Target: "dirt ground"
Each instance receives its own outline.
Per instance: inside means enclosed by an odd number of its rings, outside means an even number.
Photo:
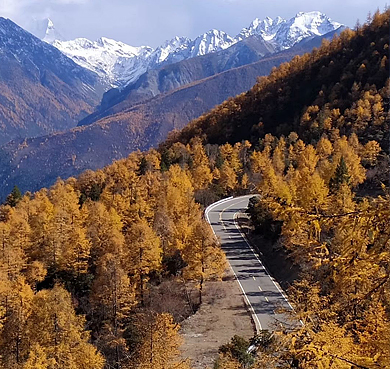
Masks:
[[[181,334],[184,339],[184,342],[181,348],[183,357],[190,359],[192,366],[196,369],[213,368],[214,361],[218,355],[218,348],[229,341],[235,335],[239,335],[248,339],[254,335],[254,325],[247,309],[240,288],[229,268],[223,281],[207,282],[202,305],[196,313],[181,323]]]
[[[218,348],[229,341],[236,334],[248,339],[254,335],[255,329],[253,322],[244,300],[238,284],[235,280],[233,274],[229,268],[226,278],[221,282],[208,282],[204,296],[204,301],[198,312],[181,323],[181,333],[184,339],[184,343],[181,348],[183,357],[191,359],[192,366],[196,369],[213,368],[213,364],[218,354]],[[286,252],[277,244],[254,232],[250,222],[246,214],[240,214],[238,221],[243,231],[252,244],[261,254],[261,259],[270,272],[285,290],[298,278],[299,268],[291,262]]]

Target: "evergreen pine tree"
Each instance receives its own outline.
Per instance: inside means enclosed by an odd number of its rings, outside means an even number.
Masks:
[[[349,185],[350,183],[350,177],[348,173],[348,169],[345,161],[343,156],[342,156],[336,169],[334,176],[331,178],[330,183],[330,188],[333,190],[338,190],[342,184],[346,184]]]
[[[15,185],[13,189],[9,195],[8,195],[6,200],[6,204],[12,207],[15,207],[17,204],[22,198],[22,194],[19,188]]]

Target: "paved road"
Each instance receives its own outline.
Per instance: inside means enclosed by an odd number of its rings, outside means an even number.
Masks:
[[[269,274],[237,225],[235,219],[239,212],[244,212],[248,205],[249,198],[253,195],[234,198],[226,199],[211,205],[206,209],[205,214],[206,218],[211,225],[217,237],[220,239],[222,248],[226,254],[227,258],[239,284],[249,307],[256,325],[256,330],[266,329],[272,330],[279,321],[286,322],[286,317],[276,311],[281,307],[291,309],[279,285]]]

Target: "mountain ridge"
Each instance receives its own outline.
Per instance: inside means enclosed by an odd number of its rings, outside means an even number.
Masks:
[[[298,13],[292,18],[288,20],[278,17],[274,20],[268,17],[261,22],[257,17],[248,28],[244,28],[239,34],[233,37],[222,31],[213,29],[200,35],[193,40],[186,37],[175,37],[165,42],[155,49],[148,46],[135,47],[110,39],[110,45],[102,48],[98,41],[93,42],[85,39],[77,39],[69,41],[54,40],[52,44],[76,62],[100,75],[104,79],[113,87],[124,87],[134,82],[144,73],[151,69],[155,69],[162,66],[183,60],[223,50],[250,36],[256,35],[273,44],[276,50],[280,51],[291,47],[308,37],[323,35],[339,28],[343,25],[332,20],[322,13],[316,11],[304,13]],[[128,53],[129,48],[142,50],[142,52]],[[122,55],[118,54],[117,46],[122,44]],[[100,65],[103,53],[106,60]]]
[[[80,119],[92,112],[101,97],[104,88],[101,84],[98,76],[94,73],[81,67],[51,45],[42,41],[26,31],[8,19],[0,18],[0,122],[0,145],[18,137],[32,137],[70,128],[75,126]]]

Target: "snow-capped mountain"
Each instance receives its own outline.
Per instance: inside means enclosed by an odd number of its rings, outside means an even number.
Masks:
[[[81,38],[70,41],[64,41],[56,40],[51,43],[57,48],[80,65],[93,71],[99,75],[110,85],[114,87],[121,86],[134,82],[137,78],[148,70],[164,65],[228,48],[238,41],[223,32],[216,30],[212,30],[199,36],[194,40],[184,37],[176,37],[167,41],[162,45],[154,49],[148,46],[134,47],[127,44],[106,38],[101,38],[94,42],[87,39]]]
[[[255,19],[248,28],[244,28],[237,37],[238,38],[242,39],[254,34],[260,35],[265,40],[274,43],[279,49],[287,49],[306,38],[314,36],[320,36],[335,30],[342,26],[340,23],[333,21],[324,14],[317,11],[304,13],[302,12],[296,14],[296,16],[288,20],[278,17],[274,19],[267,17],[263,20]]]
[[[306,38],[314,36],[320,36],[337,29],[343,25],[333,21],[324,14],[317,12],[309,12],[307,13],[299,13],[294,17],[288,20],[278,17],[274,19],[267,17],[263,20],[256,18],[248,28],[244,28],[236,37],[232,37],[222,31],[216,30],[211,30],[199,36],[193,40],[185,37],[175,37],[155,49],[147,46],[133,47],[124,43],[105,38],[101,38],[95,42],[81,38],[70,41],[62,41],[57,39],[49,42],[80,65],[93,71],[102,77],[110,87],[123,87],[137,80],[142,74],[151,69],[183,60],[219,51],[227,48],[240,41],[253,35],[261,36],[265,41],[272,43],[276,50],[282,50],[287,49]],[[55,29],[53,23],[49,22],[44,38],[46,42]]]
[[[45,19],[35,19],[31,22],[27,28],[27,30],[35,36],[48,43],[51,43],[57,40],[61,41],[65,39],[63,35],[56,29],[53,22],[49,17]]]
[[[94,42],[81,37],[71,41],[64,41],[56,40],[51,43],[54,46],[72,59],[78,64],[95,72],[110,84],[115,85],[121,82],[123,78],[131,78],[133,73],[135,78],[146,71],[146,67],[145,62],[153,51],[153,49],[147,46],[135,47],[107,38],[103,37]],[[135,70],[139,71],[134,74]]]

